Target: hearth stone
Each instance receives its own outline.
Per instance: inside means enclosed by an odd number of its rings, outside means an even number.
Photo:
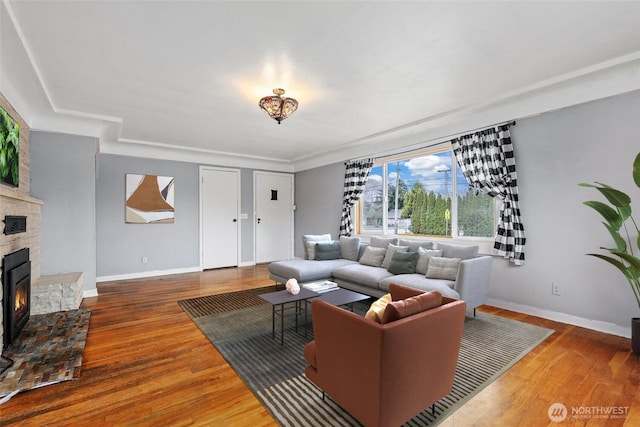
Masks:
[[[83,294],[83,273],[79,272],[54,275],[41,276],[32,284],[31,295],[31,315],[41,314],[78,309],[82,300]]]

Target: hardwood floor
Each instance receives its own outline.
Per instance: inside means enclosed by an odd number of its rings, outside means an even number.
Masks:
[[[277,424],[202,333],[177,304],[178,300],[271,284],[265,266],[224,269],[188,274],[98,284],[99,296],[83,300],[83,306],[93,309],[80,379],[18,394],[0,407],[0,426],[141,425],[273,426]],[[445,426],[465,426],[628,425],[640,425],[640,363],[637,355],[629,351],[629,340],[551,321],[485,306],[482,311],[554,329],[554,334],[445,421]],[[563,403],[570,412],[575,407],[582,411],[582,418],[555,424],[547,416],[548,407],[555,402]],[[625,418],[607,419],[586,416],[585,411],[615,407],[629,408]]]

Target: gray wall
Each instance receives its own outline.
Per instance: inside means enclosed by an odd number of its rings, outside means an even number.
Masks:
[[[182,270],[190,270],[200,268],[199,240],[199,165],[188,163],[105,154],[98,154],[98,177],[96,189],[97,223],[97,277],[144,274],[155,271]],[[171,224],[125,224],[124,219],[125,176],[127,173],[160,175],[175,177],[175,222]],[[249,265],[254,263],[253,218],[254,205],[253,196],[253,169],[241,169],[241,212],[247,214],[248,218],[241,221],[241,264]],[[142,256],[149,258],[147,263],[141,263]]]
[[[105,154],[98,154],[98,176],[96,188],[97,276],[123,275],[153,271],[196,268],[200,266],[199,255],[199,206],[198,165],[171,161],[145,159]],[[125,224],[125,177],[126,173],[171,176],[175,178],[175,222],[171,224]],[[143,255],[149,259],[147,263],[140,262]]]
[[[553,112],[518,122],[512,133],[515,149],[521,205],[527,235],[526,264],[521,267],[514,267],[500,259],[495,259],[490,296],[500,303],[528,306],[590,320],[609,323],[629,327],[631,317],[638,315],[638,307],[626,281],[619,272],[604,262],[584,255],[590,252],[597,252],[599,247],[613,245],[611,237],[601,224],[599,215],[581,203],[586,200],[602,199],[594,190],[578,187],[577,183],[599,181],[621,188],[632,196],[634,212],[640,212],[640,191],[633,185],[631,167],[633,159],[640,149],[640,91]],[[551,291],[552,282],[559,285],[561,296],[552,296]]]
[[[254,264],[254,217],[253,176],[254,169],[241,169],[241,213],[249,215],[247,219],[241,219],[241,263]]]
[[[628,329],[631,317],[638,315],[638,307],[628,284],[614,268],[585,254],[613,244],[598,215],[581,204],[585,200],[599,198],[594,192],[577,186],[579,182],[601,181],[620,188],[632,195],[634,211],[640,213],[640,196],[631,178],[631,163],[640,148],[640,91],[551,112],[532,118],[518,120],[511,132],[515,149],[521,207],[527,238],[525,265],[518,267],[501,258],[495,257],[489,296],[493,304],[554,317],[562,321],[582,323],[586,319],[594,329],[606,329],[612,324]],[[308,233],[337,232],[342,194],[342,180],[341,165],[334,165],[298,173],[296,177],[297,212],[296,217],[296,255],[301,255],[301,236]],[[560,286],[561,297],[551,295],[552,282]]]
[[[44,132],[32,131],[30,135],[30,183],[31,195],[44,201],[41,216],[41,270],[43,275],[47,275],[71,272],[84,272],[84,291],[96,291],[96,240],[95,165],[97,142],[95,138]]]
[[[303,257],[302,236],[306,234],[323,234],[330,233],[333,239],[338,239],[341,220],[342,206],[342,199],[344,187],[345,166],[343,162],[296,173],[295,178],[295,205],[296,203],[294,238],[294,252],[296,257]]]

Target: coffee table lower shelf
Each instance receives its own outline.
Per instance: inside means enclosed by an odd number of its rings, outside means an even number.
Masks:
[[[314,299],[319,299],[336,306],[348,306],[351,311],[353,311],[353,304],[370,298],[369,296],[345,289],[341,288],[323,293],[319,293],[302,288],[297,295],[293,295],[284,290],[262,294],[258,296],[272,305],[272,337],[275,338],[276,334],[276,317],[280,317],[280,344],[284,345],[284,318],[295,316],[295,330],[298,331],[298,317],[302,316],[304,323],[304,334],[307,338],[308,312],[308,306]],[[288,304],[293,306],[286,307]]]

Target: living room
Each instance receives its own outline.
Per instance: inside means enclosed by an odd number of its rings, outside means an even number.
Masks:
[[[286,164],[246,157],[215,157],[215,153],[169,150],[171,156],[158,156],[161,146],[144,147],[128,143],[126,137],[109,138],[90,131],[83,133],[70,123],[79,117],[64,112],[75,108],[65,105],[54,111],[45,99],[58,93],[49,87],[52,77],[39,75],[40,71],[32,66],[32,51],[26,51],[15,25],[20,16],[17,3],[2,3],[2,76],[0,92],[31,127],[30,139],[31,196],[43,201],[41,224],[41,262],[43,275],[80,270],[84,275],[84,298],[97,297],[100,282],[200,272],[198,166],[205,164],[241,169],[242,191],[241,212],[253,213],[253,171],[268,170],[295,174],[295,256],[302,255],[301,236],[305,234],[339,233],[345,160],[397,150],[423,142],[427,145],[447,142],[447,137],[504,121],[515,120],[511,133],[516,155],[521,210],[527,234],[526,263],[517,267],[498,257],[494,259],[488,303],[492,306],[627,338],[631,336],[630,320],[639,311],[626,282],[613,268],[584,255],[608,244],[610,237],[595,213],[581,203],[596,196],[577,183],[601,181],[635,195],[630,165],[638,150],[640,99],[640,48],[637,36],[629,43],[630,49],[596,63],[577,63],[563,80],[546,80],[546,86],[505,97],[498,109],[487,103],[482,111],[432,127],[419,125],[369,139],[368,144],[352,144]],[[124,178],[127,173],[144,173],[176,177],[176,222],[170,226],[132,226],[124,222]],[[241,220],[241,243],[240,266],[254,266],[254,222]],[[263,120],[278,130],[303,117],[304,105],[300,97],[300,110],[279,126],[258,110],[254,120]],[[89,110],[82,119],[97,120]],[[613,4],[612,8],[637,6]],[[561,295],[552,294],[554,284]],[[635,198],[633,207],[640,209]],[[629,33],[638,36],[636,28]]]

